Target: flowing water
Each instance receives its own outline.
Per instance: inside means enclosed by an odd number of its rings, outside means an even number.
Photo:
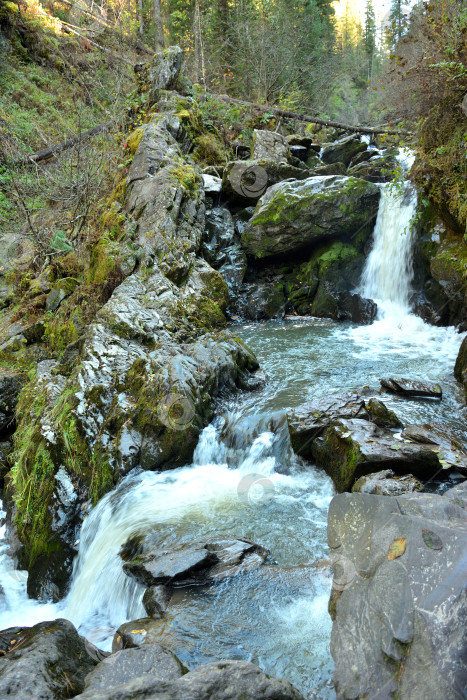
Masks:
[[[443,401],[409,401],[388,395],[384,400],[407,422],[439,420],[457,429],[465,440],[466,417],[459,388],[451,374],[462,337],[452,328],[433,328],[409,312],[412,242],[408,224],[415,210],[415,196],[409,192],[398,196],[385,186],[375,229],[373,247],[362,280],[361,293],[378,301],[379,313],[374,325],[362,327],[309,318],[291,318],[280,321],[235,326],[236,332],[255,350],[269,381],[263,390],[226,400],[214,422],[203,431],[191,465],[164,473],[134,471],[90,512],[83,524],[69,597],[58,605],[41,605],[26,598],[24,573],[15,571],[5,546],[0,549],[0,583],[5,593],[0,628],[61,616],[70,618],[86,636],[103,648],[110,648],[112,636],[119,623],[145,616],[141,601],[144,589],[123,574],[118,551],[130,536],[154,531],[164,547],[216,535],[233,534],[249,537],[271,549],[271,564],[206,589],[179,589],[171,612],[157,630],[161,642],[174,649],[188,668],[219,658],[249,659],[273,675],[286,677],[309,698],[332,698],[332,661],[329,651],[331,623],[327,610],[331,578],[327,566],[326,517],[334,486],[323,472],[293,456],[279,412],[316,397],[366,386],[379,387],[379,378],[390,375],[441,381],[443,388]]]

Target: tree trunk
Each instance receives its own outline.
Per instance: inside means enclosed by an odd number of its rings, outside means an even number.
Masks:
[[[144,28],[143,7],[143,0],[138,0],[139,20],[139,32],[141,37],[143,36]]]
[[[160,0],[153,0],[153,14],[154,18],[155,38],[156,50],[164,49],[165,42],[164,41],[164,34],[163,21],[161,9],[161,4]]]

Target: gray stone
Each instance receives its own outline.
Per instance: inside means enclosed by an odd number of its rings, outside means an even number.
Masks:
[[[85,679],[85,691],[82,697],[93,697],[95,693],[114,690],[118,692],[119,688],[129,681],[146,677],[153,682],[157,681],[165,683],[181,678],[185,670],[180,662],[173,653],[157,644],[153,643],[137,648],[129,648],[118,651],[102,661]]]
[[[152,101],[157,101],[161,90],[172,90],[176,88],[182,62],[182,49],[177,46],[172,46],[167,49],[156,53],[151,62],[149,68],[149,76],[152,92]]]
[[[352,488],[352,492],[372,494],[386,496],[398,496],[410,492],[423,490],[423,484],[411,475],[398,476],[391,470],[383,470],[383,471],[363,476],[356,481]]]
[[[257,130],[255,129],[253,133],[253,139],[251,153],[252,160],[269,160],[277,163],[286,162],[290,155],[289,146],[286,139],[279,133],[266,130]]]
[[[147,614],[154,619],[160,619],[164,614],[170,602],[173,593],[172,589],[167,586],[159,585],[154,585],[147,588],[143,596],[143,605]]]
[[[264,258],[302,250],[329,239],[340,241],[347,240],[366,226],[370,229],[378,208],[380,191],[377,186],[359,179],[335,176],[309,178],[303,181],[286,182],[270,187],[257,204],[254,214],[242,235],[242,243],[248,255],[257,258]]]
[[[442,389],[440,385],[436,383],[431,383],[414,380],[398,378],[384,378],[380,380],[382,388],[394,393],[409,397],[418,398],[442,398]]]
[[[385,698],[396,696],[404,700],[456,700],[464,696],[467,685],[467,606],[465,569],[467,557],[467,539],[466,510],[450,490],[444,496],[413,493],[395,497],[355,493],[336,496],[331,503],[328,519],[328,539],[332,554],[334,577],[330,605],[333,622],[331,650],[335,663],[334,678],[338,700],[352,700],[358,697]]]
[[[237,161],[229,162],[224,169],[222,187],[224,194],[232,201],[245,204],[255,204],[266,191],[268,187],[286,180],[303,180],[310,176],[309,170],[305,167],[297,167],[287,162],[279,163],[272,160],[250,160],[246,161]]]
[[[7,654],[0,656],[0,697],[15,700],[49,700],[53,698],[61,699],[83,691],[85,676],[89,673],[96,663],[87,652],[85,640],[80,637],[71,622],[62,618],[53,621],[40,623],[30,628],[14,628],[0,632],[0,638]]]
[[[270,677],[253,664],[243,661],[218,661],[200,667],[171,682],[161,682],[147,674],[136,680],[127,682],[118,688],[79,695],[76,700],[133,700],[137,698],[146,698],[146,700],[240,700],[304,700],[302,695],[288,682]]]

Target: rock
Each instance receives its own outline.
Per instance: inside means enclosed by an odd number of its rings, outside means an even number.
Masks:
[[[351,168],[360,164],[361,163],[366,163],[374,156],[379,155],[379,150],[373,147],[368,147],[366,151],[363,151],[357,154],[352,160],[349,166]]]
[[[350,490],[355,480],[366,473],[390,468],[399,475],[411,473],[425,481],[430,479],[442,469],[437,453],[425,445],[406,442],[396,439],[392,433],[362,419],[342,419],[334,423],[311,443],[311,454],[315,462],[324,469],[333,480],[338,492]]]
[[[442,399],[442,389],[440,385],[435,383],[430,383],[407,379],[397,378],[387,378],[385,379],[380,379],[380,381],[382,388],[394,393],[409,397],[425,397]]]
[[[456,361],[454,370],[454,374],[457,381],[463,384],[466,397],[467,397],[467,337],[465,337],[462,342],[459,351]]]
[[[204,190],[206,194],[216,194],[221,192],[222,188],[222,178],[211,175],[204,174],[202,175]]]
[[[242,235],[242,243],[248,255],[258,258],[287,254],[310,247],[326,239],[346,240],[367,225],[371,225],[378,208],[380,192],[377,186],[359,179],[335,176],[337,177],[313,177],[301,182],[286,182],[270,187],[258,203],[253,216]]]
[[[368,325],[372,324],[376,317],[377,313],[377,305],[373,300],[361,297],[359,294],[354,294],[347,291],[340,293],[337,298],[337,320],[349,320],[360,325]]]
[[[339,395],[334,395],[307,402],[287,411],[287,419],[292,447],[296,453],[308,459],[312,458],[312,445],[314,440],[333,424],[342,419],[352,419],[356,418],[371,421],[384,428],[398,428],[402,425],[395,413],[391,411],[380,400],[373,398],[368,399],[357,393],[346,393]]]
[[[18,371],[1,369],[0,372],[0,433],[6,431],[11,427],[14,420],[15,410],[17,405],[19,393],[24,383],[24,380]]]
[[[163,682],[147,674],[138,679],[124,683],[118,690],[102,690],[89,695],[86,691],[83,695],[77,696],[77,700],[131,700],[144,697],[150,700],[236,700],[240,698],[244,700],[304,700],[302,695],[287,681],[275,679],[267,675],[256,666],[246,661],[218,661],[199,667],[176,680]]]
[[[434,424],[414,425],[407,425],[402,432],[402,437],[406,440],[417,443],[433,446],[431,449],[440,448],[435,450],[439,457],[440,463],[444,469],[450,468],[458,471],[467,476],[467,456],[462,440],[455,435],[443,425]]]
[[[135,648],[157,644],[161,641],[163,621],[159,618],[148,617],[127,622],[120,625],[114,635],[112,643],[112,654],[121,650]],[[167,641],[163,639],[164,643]]]
[[[308,150],[305,146],[297,145],[289,145],[289,149],[291,154],[291,159],[295,158],[296,159],[302,162],[306,162],[308,154]]]
[[[149,67],[149,80],[151,87],[151,95],[153,103],[157,101],[161,90],[171,90],[176,88],[181,67],[182,59],[182,49],[177,46],[172,46],[165,50],[157,52],[154,56]]]
[[[347,168],[355,156],[360,153],[366,151],[368,147],[366,142],[362,142],[358,136],[349,135],[333,143],[324,145],[323,150],[321,154],[321,158],[325,163],[329,164],[338,162],[342,162]]]
[[[172,589],[166,586],[160,585],[155,585],[147,588],[143,596],[143,605],[147,614],[154,619],[160,619],[164,614],[167,609],[173,593]]]
[[[232,215],[226,208],[216,207],[206,213],[206,229],[202,241],[202,251],[206,260],[216,269],[220,272],[228,287],[230,298],[234,303],[244,278],[247,267],[246,255],[242,250],[240,244],[240,238],[236,231],[235,225]]]
[[[279,163],[269,160],[237,161],[229,162],[224,169],[222,187],[224,194],[232,201],[244,204],[248,203],[253,204],[266,192],[267,188],[285,180],[302,180],[310,176],[309,170],[304,167],[299,168],[289,163]]]
[[[62,278],[55,283],[51,291],[47,296],[46,307],[48,311],[55,311],[66,298],[72,294],[75,289],[79,284],[78,280],[71,277],[66,278]]]
[[[236,312],[242,317],[246,319],[250,319],[255,321],[272,319],[284,316],[286,307],[286,299],[284,293],[282,281],[272,282],[259,282],[255,283],[245,283],[239,289],[239,295],[235,307]]]
[[[423,484],[411,475],[398,476],[391,470],[385,470],[377,473],[362,476],[356,481],[352,488],[352,492],[381,495],[379,496],[398,496],[410,492],[423,490]]]
[[[102,661],[98,666],[87,675],[85,682],[85,690],[82,696],[92,698],[96,693],[113,691],[117,694],[123,685],[134,679],[146,678],[152,682],[168,683],[182,677],[186,671],[181,663],[173,653],[156,643],[151,643],[138,648],[128,648],[118,651]]]
[[[315,143],[313,137],[309,136],[296,134],[293,134],[286,137],[286,140],[290,147],[296,146],[304,148],[308,151],[312,151],[318,153],[320,152],[321,148],[319,144]]]
[[[397,158],[393,155],[385,156],[374,156],[369,160],[358,163],[349,168],[349,175],[362,178],[371,182],[388,182],[393,179],[395,170],[398,164]]]
[[[132,539],[122,547],[121,556],[125,562],[123,566],[124,572],[146,586],[160,585],[181,586],[211,582],[244,572],[261,565],[269,554],[269,550],[249,540],[242,538],[209,539],[205,542],[183,544],[169,551],[158,549],[159,537],[149,534],[142,538]]]
[[[410,306],[413,312],[427,323],[434,325],[441,325],[441,318],[424,292],[417,292],[412,294],[409,301]]]
[[[290,155],[289,147],[287,141],[283,136],[276,132],[255,129],[253,133],[253,138],[251,152],[251,158],[254,160],[269,160],[277,163],[286,162]]]
[[[324,165],[320,165],[317,159],[314,163],[309,163],[312,170],[314,176],[347,175],[347,169],[344,163],[340,162],[332,163]]]
[[[47,622],[43,622],[29,628],[15,628],[1,632],[0,636],[6,646],[7,653],[0,657],[0,696],[20,700],[48,700],[52,698],[62,699],[83,691],[85,677],[94,667],[96,663],[87,652],[85,640],[79,635],[70,621],[62,619]]]
[[[403,424],[395,413],[386,406],[383,402],[376,398],[373,397],[368,400],[365,407],[369,417],[370,421],[383,428],[402,428]]]
[[[336,496],[331,503],[328,518],[328,541],[332,553],[334,576],[330,605],[333,622],[331,650],[335,663],[334,680],[338,699],[345,700],[364,697],[385,698],[396,696],[402,700],[420,700],[440,698],[451,700],[462,697],[466,687],[467,667],[467,642],[465,634],[467,613],[465,566],[467,543],[466,511],[459,492],[452,494],[452,490],[443,495],[414,493],[393,497],[355,493]]]

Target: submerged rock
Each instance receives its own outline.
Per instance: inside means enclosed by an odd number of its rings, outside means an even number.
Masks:
[[[380,382],[383,389],[386,389],[393,393],[399,394],[403,396],[412,397],[416,398],[421,397],[435,398],[442,399],[442,389],[440,385],[436,383],[423,382],[415,380],[396,378],[388,378],[386,379],[381,379]]]
[[[347,240],[363,227],[370,225],[377,211],[381,191],[377,186],[360,179],[334,176],[335,177],[314,177],[298,182],[284,182],[269,188],[259,201],[252,218],[242,235],[242,243],[248,255],[258,259],[292,252],[305,248],[329,238],[337,240]]]
[[[397,697],[403,700],[440,698],[454,700],[463,696],[467,677],[467,640],[465,635],[467,616],[465,565],[467,546],[466,504],[460,495],[466,491],[467,481],[462,486],[447,492],[444,496],[413,493],[395,497],[355,493],[336,496],[331,503],[328,519],[328,539],[332,554],[334,575],[330,606],[333,622],[331,650],[335,663],[334,679],[338,698],[345,700],[364,697]]]
[[[160,537],[149,534],[140,539],[133,538],[123,546],[120,554],[124,561],[123,569],[125,573],[144,585],[184,586],[203,583],[208,583],[251,570],[264,563],[270,552],[264,547],[244,538],[212,538],[204,542],[183,544],[169,551],[159,548]]]
[[[83,690],[86,675],[94,668],[96,661],[88,654],[85,640],[80,636],[70,621],[62,619],[58,619],[50,622],[43,622],[29,628],[21,627],[3,630],[0,634],[4,655],[0,656],[0,697],[15,700],[49,700],[54,697],[58,700],[75,695]]]
[[[371,494],[386,496],[398,496],[410,492],[423,490],[423,485],[412,475],[397,476],[392,470],[383,470],[383,471],[363,476],[356,481],[352,488],[352,492]]]

